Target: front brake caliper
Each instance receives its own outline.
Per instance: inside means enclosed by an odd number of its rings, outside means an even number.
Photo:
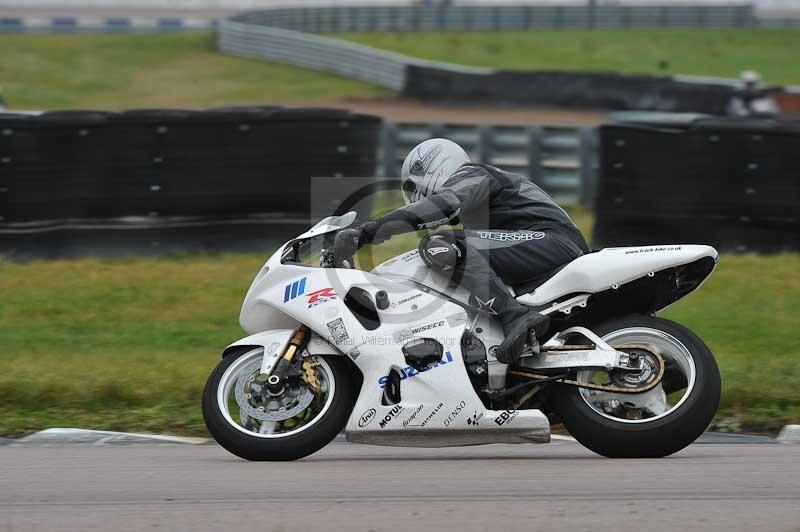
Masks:
[[[315,393],[319,393],[321,386],[316,369],[317,363],[309,359],[305,359],[302,364],[303,374],[303,379],[307,386]]]

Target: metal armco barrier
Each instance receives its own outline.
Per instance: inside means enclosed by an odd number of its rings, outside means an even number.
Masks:
[[[389,31],[461,31],[555,29],[664,28],[737,28],[759,26],[750,4],[724,6],[543,6],[539,5],[457,6],[377,6],[277,8],[238,15],[220,23],[219,49],[229,54],[275,61],[332,73],[399,91],[409,97],[436,102],[547,105],[625,110],[720,113],[739,89],[736,80],[669,76],[627,75],[611,73],[559,72],[514,72],[429,61],[313,33]]]
[[[603,246],[652,244],[708,243],[726,251],[748,251],[771,252],[800,250],[800,122],[778,122],[769,120],[686,117],[685,122],[638,119],[634,122],[600,127],[600,167],[593,244]]]
[[[216,29],[218,24],[218,20],[205,18],[151,17],[95,17],[91,18],[83,17],[55,17],[51,18],[31,17],[4,17],[0,15],[0,34],[7,33],[28,33],[85,34],[89,33],[110,34],[163,33],[175,33],[201,31],[212,31]]]
[[[538,126],[464,125],[405,123],[386,123],[383,128],[382,149],[382,176],[399,176],[403,159],[416,144],[433,137],[444,137],[460,144],[469,154],[473,161],[487,163],[528,177],[560,202],[591,205],[594,197],[596,161],[596,133],[594,128],[579,128]]]
[[[440,6],[400,5],[302,6],[275,8],[252,14],[246,22],[310,33],[333,33],[345,31],[435,31],[447,30],[470,31],[496,31],[544,29],[702,28],[763,27],[800,27],[800,19],[763,16],[756,16],[749,4],[721,5],[687,5],[597,6],[593,8],[579,5],[501,5]],[[44,17],[40,16],[0,16],[0,33],[163,33],[214,30],[219,21],[206,15],[199,17],[149,17],[113,16],[113,7],[105,6],[111,16]]]
[[[752,5],[746,3],[726,5],[696,5],[600,5],[596,6],[578,5],[462,5],[330,6],[273,8],[235,16],[233,20],[245,23],[315,33],[410,31],[497,31],[543,29],[608,29],[649,28],[722,28],[745,27],[757,24]]]
[[[333,38],[313,35],[285,29],[239,21],[240,16],[220,23],[219,50],[239,56],[264,59],[332,73],[399,91],[403,90],[406,84],[406,69],[409,64],[461,73],[488,74],[490,69],[458,65],[424,60]]]
[[[491,69],[428,61],[312,33],[451,30],[456,31],[550,29],[697,27],[749,27],[755,24],[752,6],[748,4],[725,6],[561,6],[502,5],[492,6],[375,6],[277,8],[241,14],[219,22],[219,49],[227,53],[247,57],[260,58],[333,73],[396,90],[407,90],[407,68],[418,67],[456,74],[491,74]]]

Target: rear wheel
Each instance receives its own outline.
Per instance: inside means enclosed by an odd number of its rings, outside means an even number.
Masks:
[[[699,337],[681,325],[665,319],[649,316],[629,316],[604,323],[592,330],[610,344],[637,343],[651,345],[664,358],[665,370],[662,382],[650,391],[639,394],[612,393],[562,385],[555,396],[555,404],[568,431],[582,444],[596,453],[610,457],[662,457],[679,451],[697,439],[711,422],[719,404],[721,387],[719,370],[711,352]],[[633,377],[600,371],[583,371],[578,373],[578,381],[623,386]]]
[[[227,355],[209,376],[203,395],[203,413],[207,428],[216,441],[227,450],[243,459],[261,461],[267,460],[280,461],[298,459],[316,452],[327,444],[344,428],[355,401],[355,386],[345,360],[340,357],[311,357],[303,359],[302,363],[311,363],[307,370],[317,378],[296,377],[287,381],[277,390],[267,388],[265,376],[260,374],[263,347]]]

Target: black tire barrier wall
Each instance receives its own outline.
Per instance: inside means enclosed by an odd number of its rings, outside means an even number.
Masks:
[[[25,234],[37,239],[60,229],[73,231],[77,225],[97,231],[107,227],[125,227],[130,231],[172,226],[175,219],[207,228],[216,220],[223,223],[266,216],[271,222],[292,219],[302,227],[333,211],[348,194],[348,187],[338,186],[339,178],[346,178],[351,189],[355,178],[367,185],[375,178],[381,119],[340,110],[261,108],[217,108],[208,111],[142,110],[113,113],[90,111],[55,111],[36,116],[0,114],[0,243],[0,252],[15,252],[7,244]],[[133,229],[124,217],[139,217]],[[320,189],[325,189],[324,201],[317,201]]]
[[[600,166],[593,245],[601,246],[650,245],[680,243],[697,243],[714,245],[720,250],[770,252],[800,250],[800,122],[777,122],[771,120],[700,118],[678,127],[674,124],[668,127],[647,123],[607,125],[600,128]]]
[[[489,74],[476,74],[412,65],[407,65],[403,95],[425,101],[455,103],[530,105],[622,110],[643,110],[677,112],[700,112],[712,114],[724,114],[728,103],[738,91],[735,85],[679,81],[669,76],[632,75],[600,72],[592,73],[549,71],[525,72],[499,71]]]
[[[113,218],[125,216],[208,216],[274,212],[310,217],[309,179],[313,176],[374,176],[381,119],[335,110],[254,108],[202,111],[146,110],[111,113],[75,111],[50,112],[39,116],[0,115],[0,152],[4,163],[0,186],[7,189],[0,207],[3,222],[81,218]]]

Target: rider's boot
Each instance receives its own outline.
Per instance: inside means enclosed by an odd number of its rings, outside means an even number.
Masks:
[[[497,316],[503,327],[505,339],[496,349],[495,356],[501,363],[510,364],[516,362],[520,357],[526,343],[530,345],[534,352],[538,352],[538,339],[547,332],[550,322],[549,318],[517,302],[499,280],[492,280],[473,291],[473,296],[479,307],[490,314]]]
[[[505,338],[495,351],[496,359],[505,364],[513,364],[521,357],[525,344],[529,345],[534,354],[539,352],[539,339],[547,332],[550,322],[549,317],[532,310],[518,303],[517,306],[500,315],[499,318],[503,326]]]

